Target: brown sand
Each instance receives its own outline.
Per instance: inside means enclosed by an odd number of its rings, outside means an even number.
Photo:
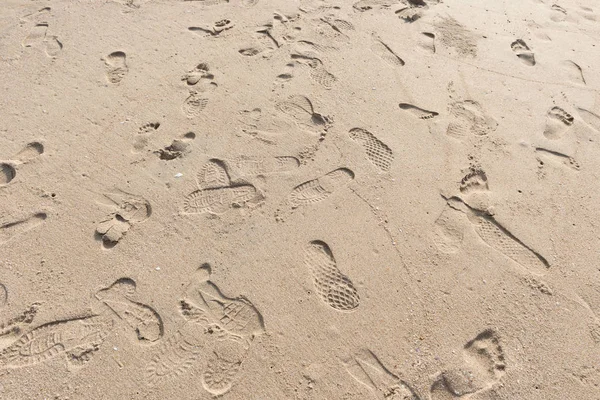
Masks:
[[[600,399],[600,280],[598,172],[600,165],[600,6],[592,0],[529,0],[508,2],[487,0],[364,0],[348,2],[261,0],[3,0],[0,5],[0,399],[354,399],[520,399]]]

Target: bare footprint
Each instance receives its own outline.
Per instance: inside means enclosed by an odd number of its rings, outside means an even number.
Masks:
[[[165,147],[154,152],[160,159],[165,160],[172,160],[180,157],[187,152],[192,141],[196,136],[194,132],[188,132],[181,137],[172,141],[171,145]]]
[[[580,83],[586,84],[586,81],[583,72],[582,68],[576,63],[570,60],[566,60],[561,63],[562,66],[571,80],[575,82]]]
[[[405,62],[386,44],[376,36],[373,40],[371,47],[372,52],[388,64],[393,67],[405,66]]]
[[[486,136],[495,131],[498,124],[496,120],[485,112],[483,108],[478,102],[471,100],[466,100],[453,103],[449,106],[450,121],[446,130],[447,135],[459,139],[464,137],[469,134],[477,136]]]
[[[111,53],[103,59],[105,63],[106,68],[106,72],[107,78],[109,82],[115,84],[120,82],[124,78],[128,71],[128,67],[126,61],[126,54],[121,51],[116,51]]]
[[[577,110],[583,121],[594,129],[600,132],[600,116],[597,114],[585,109],[581,108],[577,108]]]
[[[461,224],[461,213],[455,210],[450,207],[446,206],[442,212],[435,221],[433,230],[431,234],[432,240],[440,252],[447,254],[452,254],[456,253],[461,249],[464,236],[464,230]]]
[[[151,122],[143,125],[139,128],[137,133],[135,137],[133,146],[134,148],[134,152],[139,152],[144,150],[148,144],[151,137],[154,132],[159,129],[161,124],[158,122]]]
[[[430,119],[435,117],[435,116],[439,115],[437,112],[424,109],[411,104],[405,103],[400,103],[399,105],[400,109],[410,112],[413,115],[420,119]]]
[[[494,387],[504,375],[506,369],[505,356],[497,333],[490,329],[486,329],[464,345],[462,365],[440,373],[431,387],[431,400],[438,400],[454,398],[461,398],[478,393],[482,393]]]
[[[545,165],[544,160],[548,160],[559,165],[565,166],[573,170],[578,171],[580,170],[580,166],[578,162],[572,157],[565,154],[559,152],[539,147],[535,149],[537,159],[541,166]]]
[[[549,139],[553,140],[557,140],[563,137],[564,135],[573,124],[574,122],[574,117],[563,109],[559,107],[555,106],[548,111],[546,120],[546,124],[544,132],[544,136]]]
[[[520,60],[527,65],[532,66],[536,65],[534,54],[523,40],[517,39],[511,44],[511,48]]]

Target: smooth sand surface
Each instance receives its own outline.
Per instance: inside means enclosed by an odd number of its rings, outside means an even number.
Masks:
[[[224,399],[600,400],[600,146],[600,4],[591,0],[361,0],[357,2],[306,0],[2,0],[0,6],[0,399]]]

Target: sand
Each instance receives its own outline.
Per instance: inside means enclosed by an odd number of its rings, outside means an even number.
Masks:
[[[527,0],[519,2],[460,0],[361,0],[357,2],[258,0],[4,0],[0,6],[0,343],[0,399],[393,399],[416,400],[600,399],[600,211],[598,175],[600,164],[600,8],[594,0]]]

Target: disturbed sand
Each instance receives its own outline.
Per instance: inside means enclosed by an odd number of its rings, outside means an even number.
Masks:
[[[600,164],[600,6],[592,0],[525,0],[520,2],[468,0],[367,0],[353,1],[213,0],[3,0],[0,6],[0,318],[0,399],[335,399],[472,400],[600,399],[600,210],[598,176]]]

